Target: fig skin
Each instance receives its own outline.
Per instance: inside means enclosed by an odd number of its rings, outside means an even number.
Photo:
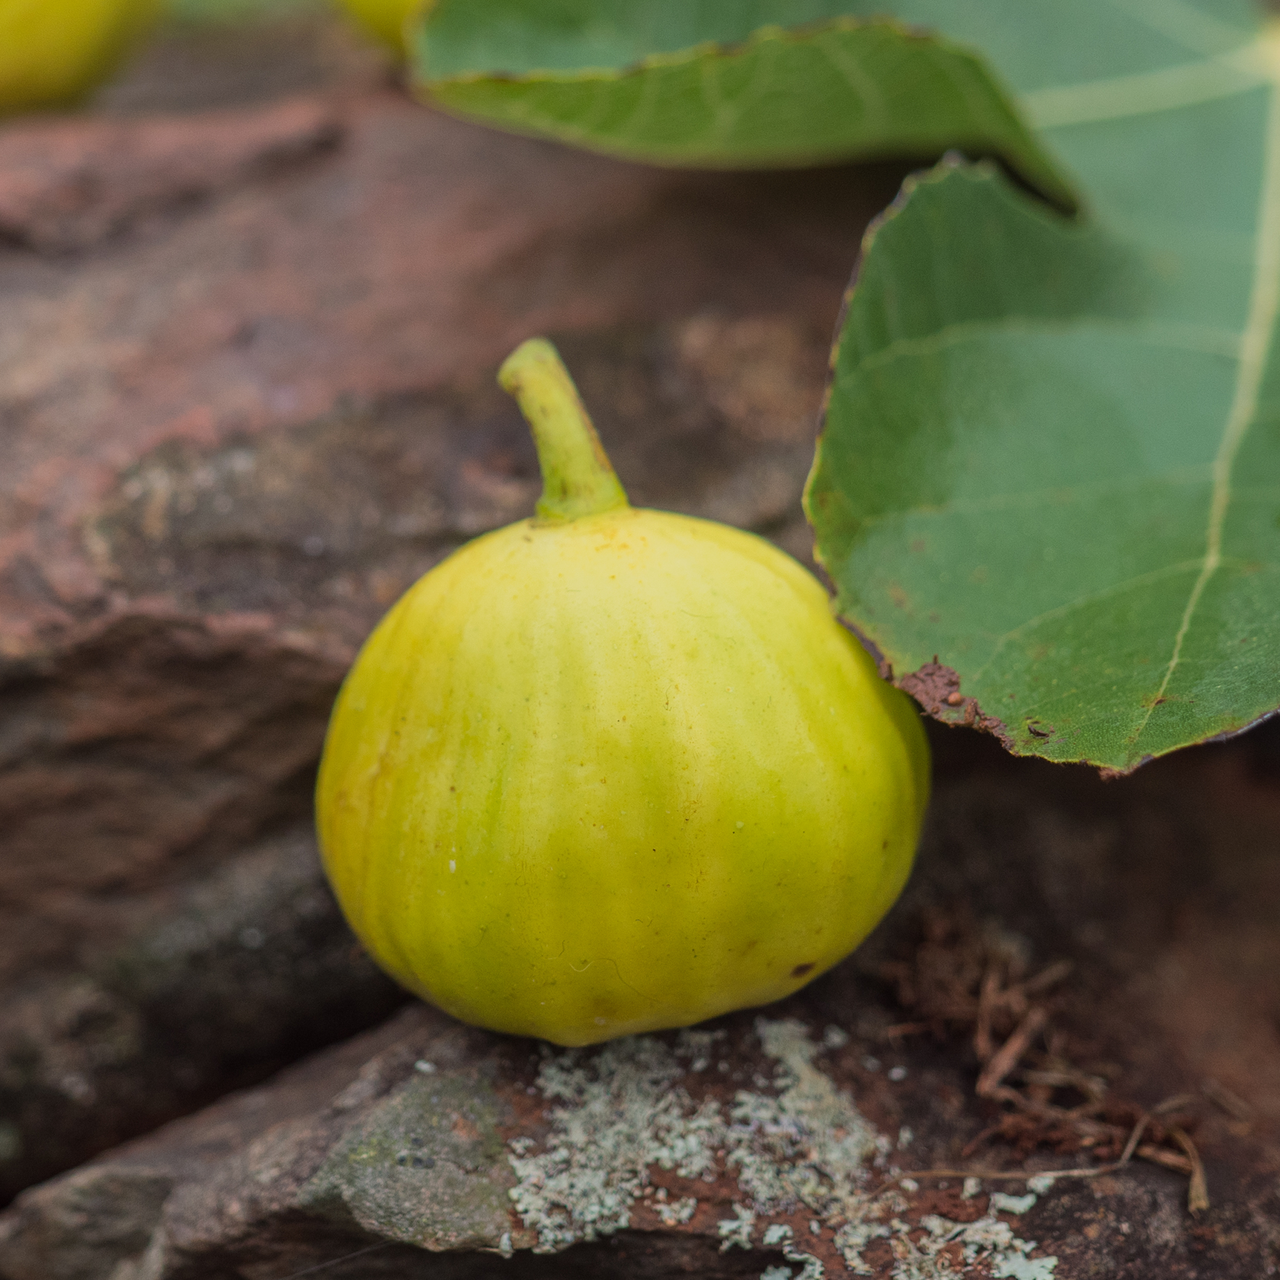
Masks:
[[[109,74],[136,36],[149,25],[160,10],[160,0],[7,0],[0,4],[0,115],[21,110],[65,105],[80,99]]]
[[[376,39],[401,58],[408,55],[404,29],[411,15],[420,9],[426,7],[427,0],[340,0],[343,6],[365,32]]]
[[[839,961],[861,941],[898,896],[911,866],[928,792],[928,746],[911,702],[879,678],[870,656],[833,618],[825,591],[809,573],[763,539],[710,521],[629,507],[583,413],[596,466],[606,468],[586,490],[538,429],[556,400],[541,384],[518,392],[538,436],[547,484],[541,515],[475,539],[424,576],[390,611],[366,644],[337,699],[318,784],[319,832],[326,868],[350,924],[375,958],[410,990],[469,1023],[573,1046],[692,1022],[785,997]]]

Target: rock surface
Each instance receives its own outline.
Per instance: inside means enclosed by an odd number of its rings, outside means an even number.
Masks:
[[[0,1143],[6,1196],[106,1148],[375,1022],[403,1003],[404,995],[378,971],[353,940],[324,881],[309,826],[300,826],[261,840],[174,886],[131,897],[127,908],[133,927],[112,947],[101,950],[78,969],[46,972],[12,985],[0,1013]]]
[[[336,1277],[751,1276],[1016,1277],[1020,1279],[1256,1280],[1280,1269],[1280,856],[1280,734],[1274,730],[1160,761],[1121,783],[1005,756],[967,731],[935,729],[939,779],[921,861],[908,893],[866,948],[782,1005],[730,1016],[696,1029],[571,1052],[466,1028],[416,1003],[379,1028],[25,1194],[0,1220],[0,1273],[8,1280],[282,1280],[316,1266]],[[975,1096],[971,1036],[906,1026],[898,1000],[904,959],[926,981],[920,921],[969,914],[996,954],[1021,955],[1030,972],[1071,960],[1044,1053],[1142,1113],[1173,1096],[1205,1165],[1211,1207],[1191,1214],[1186,1176],[1140,1161],[1101,1177],[1038,1183],[925,1176],[930,1169],[1052,1171],[1101,1163],[1061,1126],[1019,1147],[992,1134],[1002,1105]]]
[[[164,923],[187,887],[218,882],[218,866],[309,817],[311,780],[332,695],[360,640],[403,587],[464,539],[529,513],[538,484],[528,432],[492,377],[516,341],[542,330],[559,337],[634,499],[757,527],[803,556],[808,542],[798,506],[832,326],[863,223],[891,197],[896,174],[879,169],[759,176],[663,173],[488,132],[434,115],[388,87],[384,68],[326,24],[201,36],[169,35],[87,115],[6,120],[0,131],[0,949],[0,1197],[108,1146],[320,1042],[275,1017],[284,993],[264,978],[256,1048],[243,1035],[232,1006],[193,999],[189,1015],[205,1039],[234,1046],[190,1070],[181,1007],[164,1000],[167,1032],[156,1040],[150,1015],[100,976]],[[344,1035],[386,1014],[386,986],[371,971],[324,1006],[299,975],[299,1016]],[[283,953],[317,941],[315,928],[281,919]],[[330,904],[320,951],[336,955],[344,936]],[[131,1102],[110,1082],[139,1081]],[[188,1066],[165,1073],[169,1048]]]

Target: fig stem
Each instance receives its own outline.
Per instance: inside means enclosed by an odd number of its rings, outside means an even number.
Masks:
[[[497,377],[501,387],[515,398],[533,433],[543,479],[543,493],[536,506],[537,516],[544,520],[562,520],[597,514],[628,505],[628,500],[568,372],[553,345],[544,339],[531,339],[521,344],[504,362]]]

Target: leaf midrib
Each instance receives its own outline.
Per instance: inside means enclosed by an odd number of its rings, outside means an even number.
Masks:
[[[837,375],[837,382],[842,386],[859,375],[902,359],[933,355],[972,339],[992,337],[1018,337],[1082,333],[1092,330],[1116,330],[1153,346],[1199,353],[1234,361],[1238,359],[1244,334],[1212,326],[1195,326],[1096,313],[1078,313],[1060,317],[1014,315],[958,322],[942,326],[915,337],[895,339],[860,359],[853,366]]]
[[[1192,106],[1233,96],[1272,81],[1266,38],[1256,38],[1218,55],[1145,72],[1038,89],[1023,94],[1019,102],[1033,127],[1042,130],[1106,121]]]
[[[1173,642],[1172,653],[1159,686],[1132,738],[1136,746],[1156,707],[1163,700],[1179,664],[1183,647],[1205,589],[1222,563],[1222,535],[1231,499],[1232,474],[1239,451],[1257,414],[1259,396],[1280,315],[1280,65],[1275,61],[1280,42],[1273,34],[1271,41],[1272,58],[1270,94],[1250,300],[1233,397],[1213,467],[1214,478],[1201,571],[1192,589]]]
[[[1069,506],[1116,496],[1151,487],[1170,489],[1203,486],[1212,478],[1212,464],[1206,463],[1198,466],[1184,466],[1164,471],[1143,473],[1130,478],[1115,478],[1102,481],[1068,482],[1036,489],[1016,489],[979,499],[950,500],[934,504],[892,507],[878,513],[859,517],[857,526],[864,530],[909,517],[967,517],[992,514],[1022,509],[1041,511],[1048,506]]]

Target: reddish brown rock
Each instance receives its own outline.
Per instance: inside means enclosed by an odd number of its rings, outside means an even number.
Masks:
[[[205,868],[188,867],[184,881],[149,891],[116,895],[104,910],[117,931],[109,945],[82,948],[80,965],[31,975],[10,985],[0,1009],[0,1190],[6,1199],[24,1186],[79,1162],[87,1155],[165,1121],[316,1048],[342,1038],[382,1018],[405,998],[359,949],[346,927],[321,873],[309,824],[255,842]]]
[[[155,218],[259,182],[337,145],[341,133],[337,115],[331,105],[320,99],[299,99],[264,108],[139,120],[57,118],[29,123],[0,133],[0,239],[43,252],[86,250],[144,218]]]

